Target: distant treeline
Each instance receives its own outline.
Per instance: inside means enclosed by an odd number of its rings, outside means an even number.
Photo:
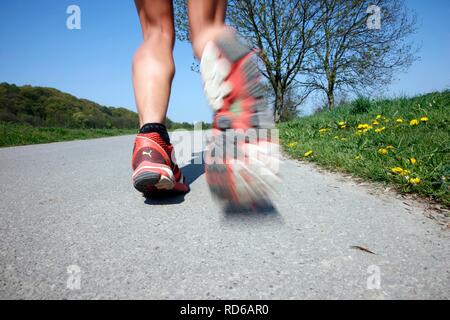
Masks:
[[[85,99],[80,99],[68,94],[53,88],[36,87],[30,86],[17,86],[13,84],[0,83],[0,122],[4,122],[22,124],[28,124],[37,127],[72,128],[77,129],[127,129],[138,128],[138,115],[134,112],[124,108],[106,107]],[[182,128],[189,129],[193,128],[193,125],[185,122],[179,123],[167,119],[167,124],[170,130]]]

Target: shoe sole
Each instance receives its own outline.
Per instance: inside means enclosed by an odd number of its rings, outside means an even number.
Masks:
[[[133,180],[133,184],[136,190],[137,190],[145,195],[149,195],[154,193],[177,192],[181,193],[185,193],[189,192],[189,187],[186,185],[184,177],[183,179],[183,183],[178,183],[173,181],[169,178],[165,176],[158,173],[152,172],[142,172],[136,176]]]
[[[226,39],[220,39],[216,44],[221,52],[228,60],[233,65],[232,69],[238,68],[246,81],[244,85],[246,94],[243,96],[236,96],[229,104],[228,113],[235,103],[245,100],[252,99],[253,101],[250,108],[251,113],[247,115],[250,119],[249,128],[260,129],[272,129],[274,126],[268,114],[268,109],[267,102],[264,96],[265,91],[263,83],[260,80],[262,76],[255,60],[255,53],[248,47],[235,38],[230,38]],[[219,130],[224,131],[233,128],[233,120],[226,116],[219,116],[216,123]]]

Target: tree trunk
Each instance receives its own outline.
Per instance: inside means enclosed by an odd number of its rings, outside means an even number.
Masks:
[[[280,82],[276,86],[275,91],[275,101],[274,116],[274,120],[275,124],[280,122],[284,106],[284,89]]]
[[[328,92],[327,95],[328,103],[328,107],[330,111],[334,108],[335,101],[334,100],[334,94],[331,90],[331,92]]]

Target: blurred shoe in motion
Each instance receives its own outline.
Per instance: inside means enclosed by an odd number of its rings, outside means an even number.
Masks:
[[[275,189],[280,180],[277,174],[279,163],[279,147],[277,141],[272,137],[273,122],[268,113],[267,103],[264,98],[264,86],[261,80],[261,75],[256,62],[256,53],[243,43],[233,34],[208,43],[203,52],[200,69],[204,85],[204,90],[209,103],[214,112],[212,139],[206,153],[206,178],[212,193],[220,199],[241,207],[250,207],[262,202],[267,201],[270,189]]]

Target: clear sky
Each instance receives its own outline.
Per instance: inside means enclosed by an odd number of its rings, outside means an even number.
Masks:
[[[0,81],[23,85],[27,84],[52,87],[108,106],[121,106],[136,110],[131,82],[131,59],[141,40],[141,33],[133,0],[112,1],[96,0],[16,0],[0,2]],[[418,13],[419,21],[419,32],[413,37],[422,47],[420,54],[421,60],[415,63],[406,74],[402,74],[387,90],[389,95],[411,95],[450,88],[450,0],[406,0],[407,5]],[[201,83],[199,75],[189,70],[194,58],[189,44],[177,42],[174,51],[177,69],[169,110],[169,117],[174,120],[191,122],[199,120],[210,121],[211,114],[202,95]],[[66,25],[67,15],[66,10],[71,3],[81,7],[81,30],[67,30]]]

